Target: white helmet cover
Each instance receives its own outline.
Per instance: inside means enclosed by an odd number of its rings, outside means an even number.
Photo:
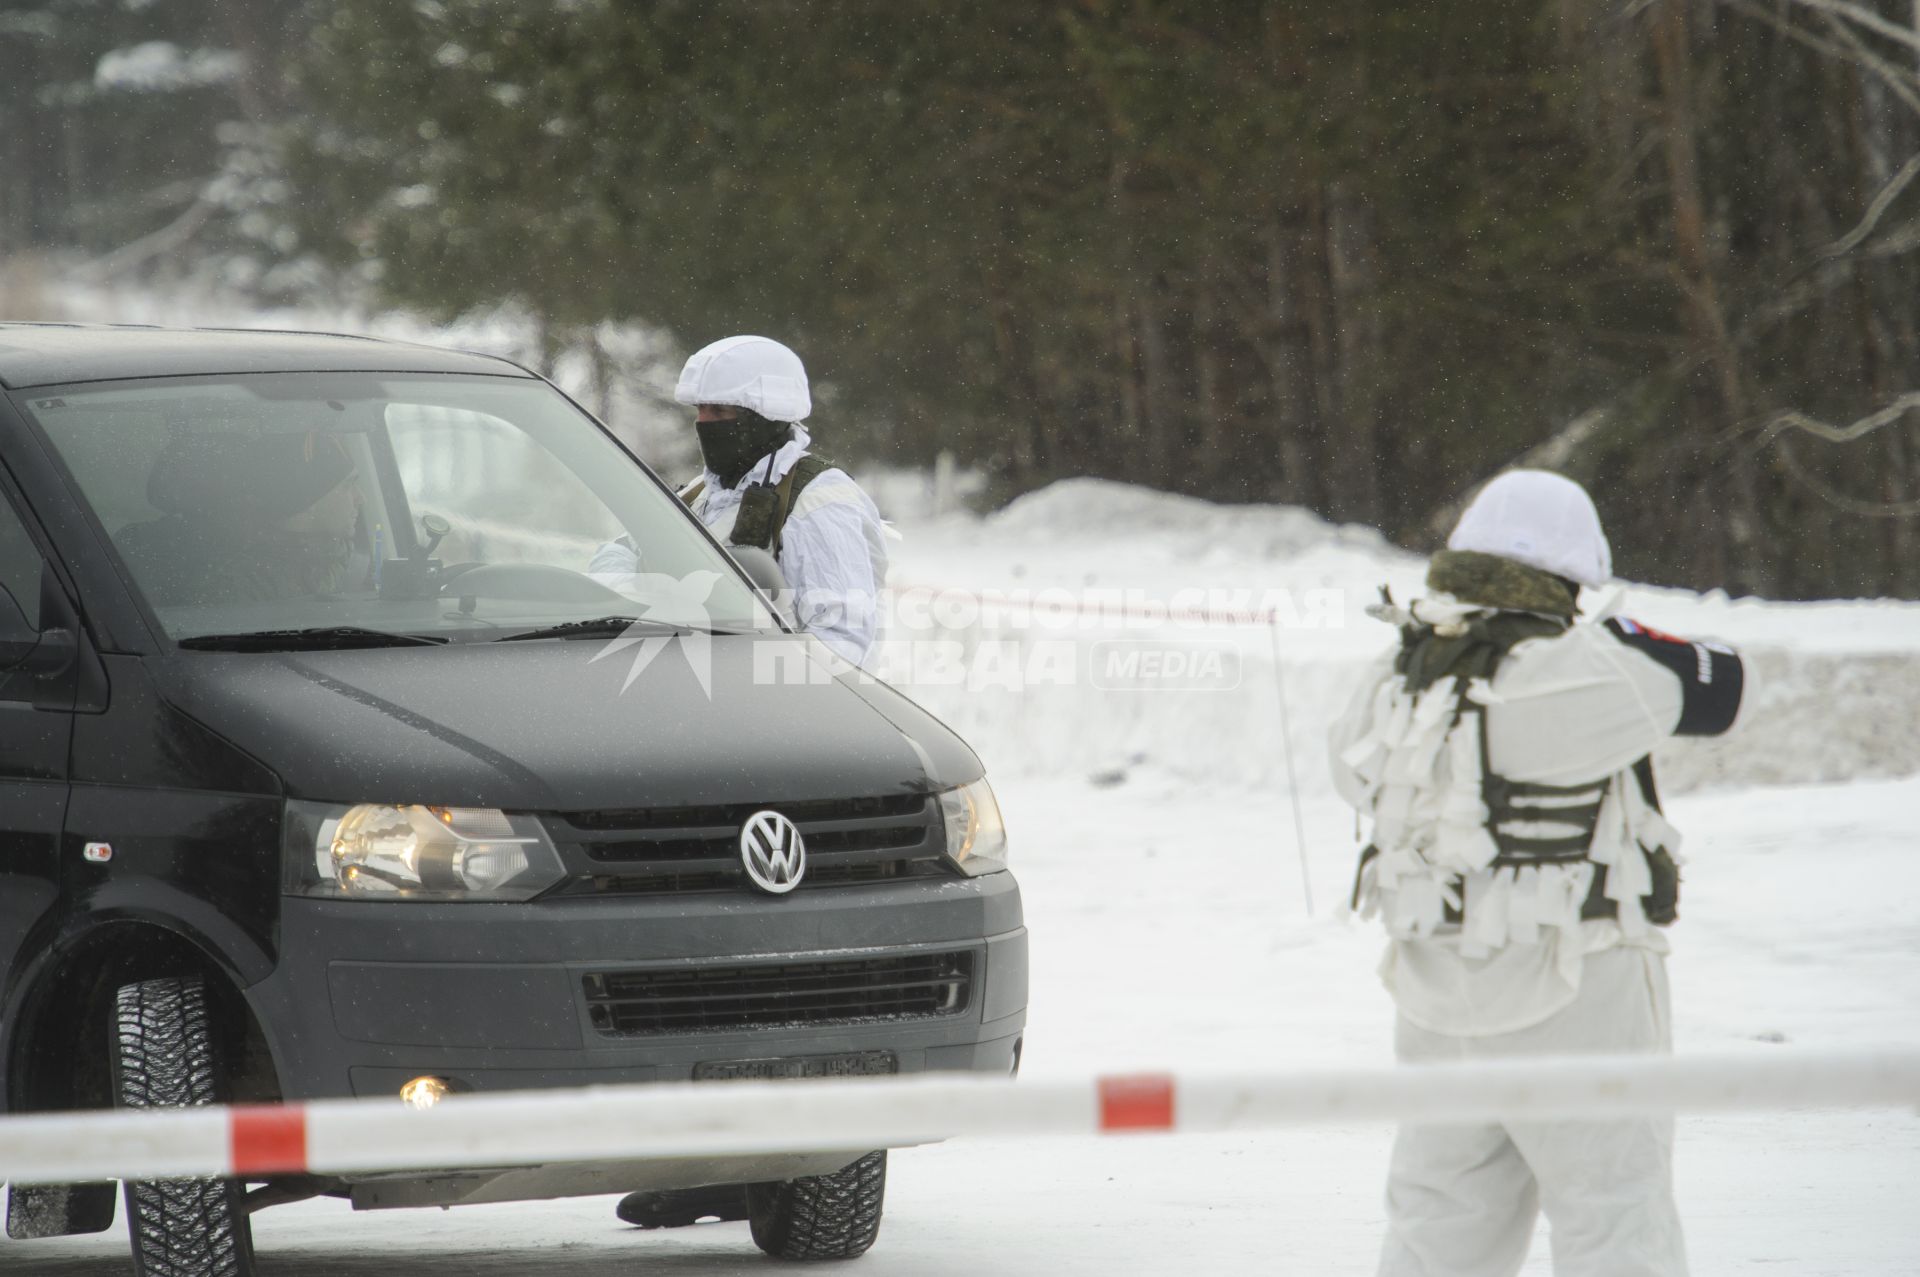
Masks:
[[[1515,470],[1498,475],[1476,495],[1449,538],[1447,548],[1501,556],[1594,588],[1606,584],[1612,577],[1611,551],[1596,509],[1587,491],[1575,481],[1547,471]]]
[[[675,389],[675,401],[688,405],[710,404],[735,406],[755,412],[774,422],[800,422],[810,414],[811,404],[807,376],[800,358],[785,345],[764,337],[744,335],[726,338],[703,347],[687,360]]]

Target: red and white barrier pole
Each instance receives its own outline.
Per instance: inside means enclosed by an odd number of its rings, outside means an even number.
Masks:
[[[951,1074],[833,1080],[644,1085],[456,1096],[421,1111],[393,1099],[321,1101],[302,1105],[30,1115],[0,1118],[0,1180],[34,1182],[441,1169],[568,1162],[904,1147],[959,1136],[1070,1136],[1149,1131],[1193,1133],[1260,1130],[1334,1121],[1468,1122],[1501,1119],[1599,1119],[1646,1113],[1833,1108],[1920,1108],[1920,1050],[1839,1055],[1787,1051],[1708,1056],[1548,1058],[1396,1068],[1253,1075],[1150,1075],[1025,1082]]]

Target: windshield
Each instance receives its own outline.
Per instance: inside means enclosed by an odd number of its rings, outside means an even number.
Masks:
[[[134,584],[174,641],[279,631],[384,632],[459,638],[492,638],[599,618],[632,616],[688,628],[746,630],[774,627],[758,600],[675,501],[606,435],[550,386],[528,379],[395,374],[287,373],[106,384],[37,393],[26,401],[108,535]]]

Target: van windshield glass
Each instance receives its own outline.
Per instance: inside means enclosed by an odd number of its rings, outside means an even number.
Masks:
[[[686,629],[759,630],[774,628],[763,607],[671,495],[662,491],[620,447],[551,387],[529,379],[390,374],[288,373],[99,384],[35,393],[26,401],[108,535],[129,576],[172,638],[328,630],[490,638],[601,618],[630,616]],[[620,538],[637,550],[640,571],[596,571],[596,553]]]

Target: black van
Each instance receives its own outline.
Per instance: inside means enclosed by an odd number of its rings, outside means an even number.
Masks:
[[[843,668],[782,621],[738,564],[606,430],[545,380],[499,359],[347,336],[0,323],[0,1098],[7,1113],[379,1095],[423,1105],[449,1093],[616,1082],[1018,1068],[1026,1000],[1026,935],[999,814],[975,754],[903,695]],[[375,1209],[718,1185],[708,1202],[735,1203],[764,1251],[790,1258],[845,1258],[865,1251],[878,1227],[886,1153],[774,1156],[124,1186],[137,1266],[142,1273],[250,1273],[249,1211],[322,1193]],[[102,1230],[114,1217],[112,1184],[13,1185],[6,1224],[15,1239]],[[623,535],[639,547],[641,571],[613,579],[588,570],[597,546]]]

